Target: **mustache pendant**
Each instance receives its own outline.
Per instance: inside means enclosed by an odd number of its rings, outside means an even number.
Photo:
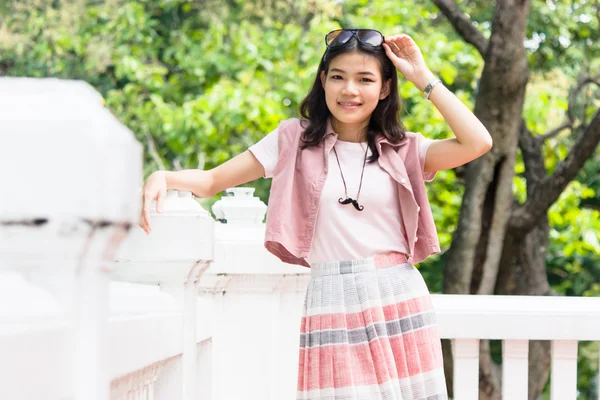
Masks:
[[[345,199],[339,198],[338,202],[344,205],[352,203],[352,204],[356,210],[361,211],[365,208],[363,207],[365,206],[359,205],[358,201],[348,197],[348,198]]]
[[[366,149],[364,157],[363,164],[360,181],[357,193],[357,199],[353,199],[348,197],[348,193],[346,183],[344,177],[335,146],[334,145],[333,150],[339,167],[342,180],[344,185],[344,189],[346,200],[340,197],[338,201],[341,204],[346,205],[351,203],[357,211],[363,211],[365,207],[358,203],[358,198],[359,198],[362,186],[363,176],[365,168],[367,158],[368,150],[368,145]]]

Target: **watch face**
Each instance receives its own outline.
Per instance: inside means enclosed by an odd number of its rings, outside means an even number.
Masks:
[[[424,90],[423,94],[423,98],[428,99],[430,94],[432,90],[435,85],[441,82],[441,80],[440,79],[436,79],[428,84]]]

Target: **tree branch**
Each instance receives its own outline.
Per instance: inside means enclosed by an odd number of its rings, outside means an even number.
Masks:
[[[524,119],[521,124],[520,133],[518,142],[519,148],[520,148],[525,166],[525,176],[527,183],[527,196],[529,197],[534,191],[536,184],[542,181],[548,175],[544,164],[543,151],[542,153],[543,142],[537,139],[527,127]]]
[[[177,171],[180,171],[184,169],[182,165],[179,157],[174,157],[176,158],[172,161],[173,169]]]
[[[586,200],[582,201],[581,207],[584,208],[592,210],[600,211],[600,204],[596,204],[591,202],[586,202],[584,201]]]
[[[460,11],[454,0],[432,0],[435,4],[446,17],[453,26],[458,34],[467,42],[473,45],[478,50],[482,57],[485,56],[488,46],[488,41],[478,29],[476,28],[468,15]]]
[[[587,76],[579,78],[578,82],[576,86],[569,94],[568,98],[567,119],[564,123],[542,135],[538,136],[538,140],[544,141],[557,135],[566,128],[574,129],[575,118],[574,111],[576,98],[579,93],[586,85],[590,84],[594,84],[600,87],[600,74],[594,78]]]
[[[557,135],[561,132],[566,129],[573,129],[573,119],[570,119],[559,126],[547,132],[542,135],[538,136],[539,141],[544,141],[553,137]]]
[[[160,171],[161,170],[165,170],[165,166],[156,149],[155,143],[153,139],[153,138],[149,132],[146,132],[146,137],[147,141],[148,151],[150,155],[156,164]]]
[[[545,178],[538,184],[532,194],[525,203],[513,212],[509,221],[510,228],[526,233],[532,229],[540,218],[546,213],[548,209],[558,198],[570,181],[575,178],[576,174],[586,161],[590,157],[594,154],[596,147],[600,141],[600,110],[597,111],[592,120],[574,144],[566,158],[559,164],[552,175]]]

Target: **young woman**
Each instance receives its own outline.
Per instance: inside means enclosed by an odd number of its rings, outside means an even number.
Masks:
[[[209,171],[154,172],[144,185],[144,199],[140,226],[150,234],[149,211],[154,199],[160,212],[168,189],[191,191],[198,197],[210,197],[223,190],[261,177],[272,178],[265,242],[266,248],[285,262],[311,267],[311,279],[306,293],[301,328],[297,400],[363,400],[371,399],[436,400],[447,399],[439,332],[427,287],[414,264],[441,250],[423,182],[433,180],[436,171],[460,166],[486,153],[492,147],[492,139],[484,126],[428,69],[419,48],[408,35],[385,37],[374,29],[339,29],[326,34],[327,47],[320,63],[313,86],[300,108],[302,118],[282,121],[280,126],[244,153]],[[420,134],[405,131],[399,119],[400,102],[396,69],[423,92],[444,117],[456,137],[443,140],[426,139]]]

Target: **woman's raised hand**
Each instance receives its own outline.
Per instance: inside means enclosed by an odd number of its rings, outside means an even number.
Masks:
[[[422,91],[425,87],[433,78],[433,74],[429,71],[422,54],[419,48],[412,38],[405,34],[401,34],[385,38],[383,45],[388,57],[405,78],[413,83]]]
[[[151,231],[150,222],[150,210],[153,201],[156,201],[156,209],[158,213],[162,212],[167,192],[167,186],[166,171],[156,171],[149,176],[142,189],[142,208],[139,225],[148,235]]]

